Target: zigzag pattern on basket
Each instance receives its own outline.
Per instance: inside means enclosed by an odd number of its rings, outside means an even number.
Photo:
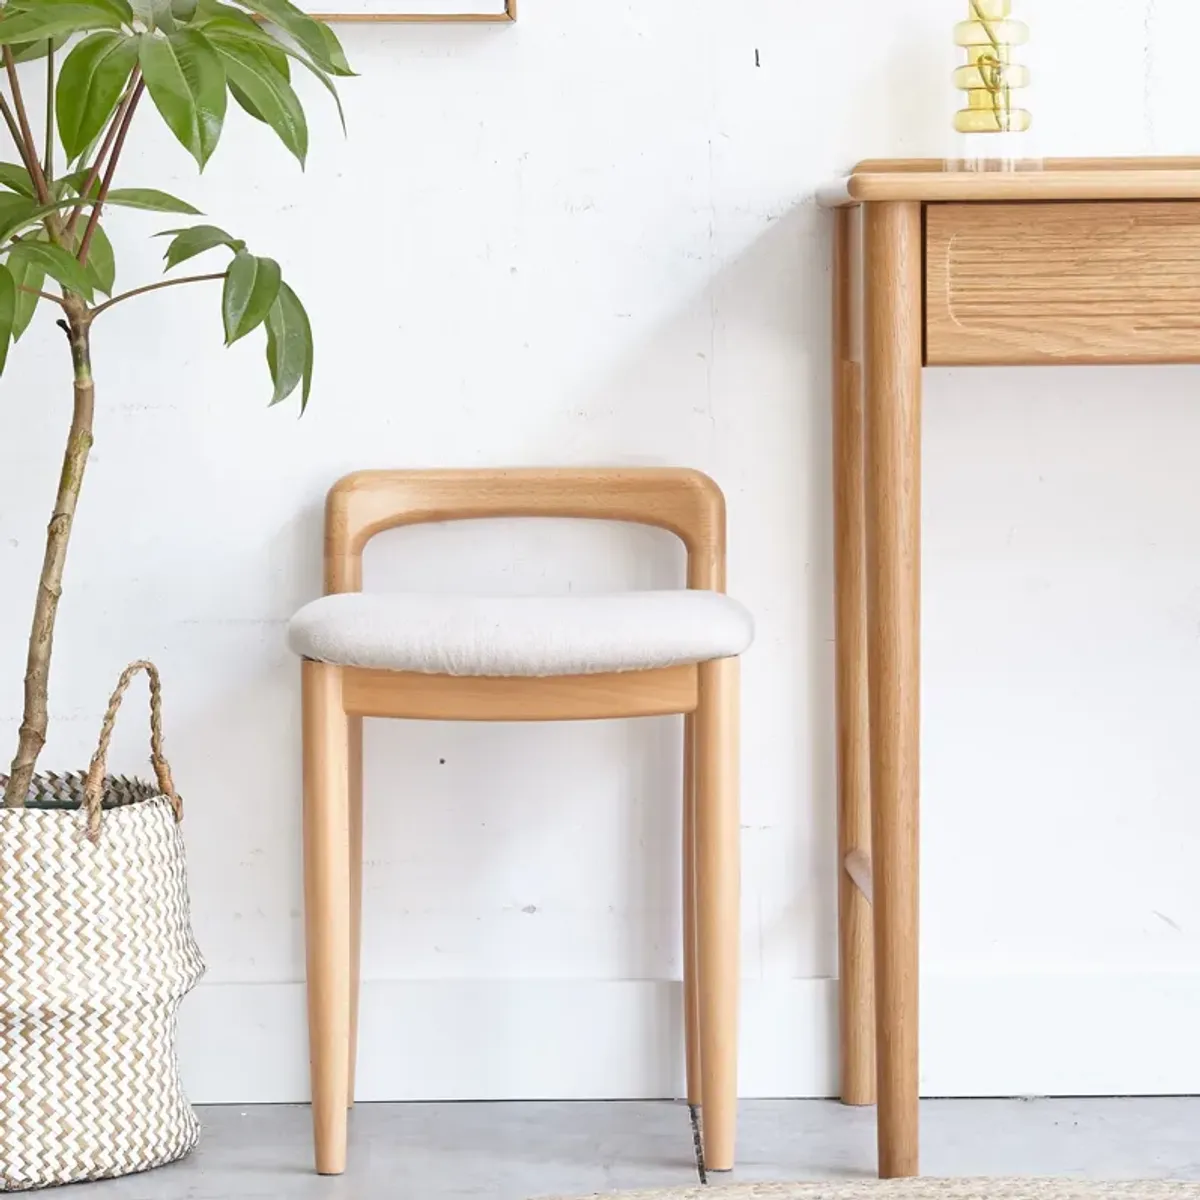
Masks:
[[[86,776],[86,772],[71,772],[64,774],[48,772],[35,776],[30,786],[26,802],[28,807],[76,809],[80,806]],[[103,803],[104,810],[116,808],[151,799],[160,793],[155,786],[142,780],[121,775],[110,775],[105,777]]]
[[[71,808],[0,809],[0,1192],[120,1175],[171,1162],[194,1148],[200,1126],[182,1092],[174,1050],[176,1015],[180,1001],[203,974],[203,963],[191,932],[182,839],[173,802],[150,784],[106,778],[103,822],[97,843],[87,839],[81,775],[39,776],[30,792],[55,798]]]

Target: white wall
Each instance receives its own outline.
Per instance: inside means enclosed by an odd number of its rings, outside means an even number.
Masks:
[[[177,188],[260,252],[274,254],[310,307],[320,344],[310,415],[268,410],[259,339],[222,351],[216,292],[170,292],[118,310],[97,325],[99,435],[64,601],[47,767],[85,764],[106,693],[124,662],[148,654],[166,671],[170,753],[186,800],[195,921],[211,970],[184,1015],[184,1064],[197,1100],[299,1099],[305,1094],[299,858],[297,670],[281,644],[286,616],[319,589],[321,497],[335,477],[361,466],[680,462],[711,471],[730,497],[732,589],[758,614],[760,640],[745,662],[744,1092],[825,1095],[833,1089],[835,985],[827,218],[812,205],[813,188],[860,157],[948,150],[951,0],[800,4],[791,0],[524,0],[517,28],[343,28],[360,79],[344,84],[349,139],[314,90],[312,164],[302,176],[260,129],[238,119],[203,180],[153,120],[137,130],[125,181]],[[1200,818],[1194,714],[1200,701],[1200,378],[1191,369],[929,372],[927,393],[923,963],[927,967],[923,1071],[928,1092],[1200,1090],[1193,1012],[1200,997]],[[665,1095],[678,1087],[676,727],[667,722],[568,728],[370,727],[364,1096]],[[1192,79],[1200,19],[1191,0],[1104,1],[1029,0],[1025,10],[1043,36],[1038,116],[1047,152],[1180,152],[1196,145]],[[369,585],[556,590],[672,583],[680,557],[658,534],[549,525],[429,529],[386,537],[369,557]],[[68,371],[58,332],[46,317],[18,348],[0,392],[0,736],[15,736],[24,632],[68,409]],[[173,222],[126,214],[110,221],[126,285],[156,277],[159,245],[140,235]],[[119,766],[143,762],[141,713],[131,712],[120,737]]]

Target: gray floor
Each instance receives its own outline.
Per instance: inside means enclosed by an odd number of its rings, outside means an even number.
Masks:
[[[309,1115],[304,1107],[220,1107],[201,1110],[206,1132],[201,1148],[187,1161],[143,1176],[71,1189],[70,1200],[451,1200],[519,1200],[696,1182],[688,1109],[675,1103],[560,1103],[360,1105],[352,1115],[350,1168],[343,1178],[317,1178],[311,1174]],[[1088,1100],[927,1101],[922,1108],[923,1170],[938,1175],[1084,1175],[1107,1178],[1200,1178],[1200,1098]],[[745,1101],[741,1110],[738,1180],[869,1176],[874,1167],[874,1112],[814,1101]]]

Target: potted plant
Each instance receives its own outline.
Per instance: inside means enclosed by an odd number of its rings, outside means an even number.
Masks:
[[[48,721],[48,691],[55,626],[71,530],[93,440],[94,406],[92,334],[146,292],[188,284],[211,287],[219,293],[227,345],[262,327],[274,404],[299,391],[302,411],[311,387],[313,348],[308,316],[275,262],[213,224],[177,220],[202,216],[188,202],[149,187],[126,187],[118,176],[130,127],[138,119],[155,112],[203,168],[220,141],[230,100],[271,129],[302,164],[309,146],[305,114],[290,81],[294,69],[312,73],[337,100],[334,79],[352,73],[333,31],[283,0],[9,0],[0,10],[0,115],[15,147],[15,162],[0,162],[0,368],[39,310],[56,316],[73,368],[73,410],[29,636],[22,720],[0,815],[0,1191],[111,1176],[170,1162],[193,1148],[199,1129],[179,1085],[173,1045],[176,1008],[203,970],[190,930],[178,821],[182,812],[161,747],[161,687],[151,664],[136,663],[123,674],[103,724],[99,748],[87,773],[38,774]],[[116,206],[173,214],[172,228],[163,232],[167,272],[203,254],[224,254],[222,267],[115,290],[115,251],[104,230],[105,213]],[[106,776],[107,744],[122,693],[140,668],[151,674],[154,785]],[[44,131],[29,119],[34,94],[44,103]]]

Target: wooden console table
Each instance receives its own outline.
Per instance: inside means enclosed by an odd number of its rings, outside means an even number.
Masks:
[[[833,312],[834,474],[839,794],[841,1087],[846,1104],[878,1104],[879,1172],[884,1178],[918,1174],[918,896],[921,372],[923,366],[1200,362],[1200,159],[1126,159],[1122,160],[1048,160],[1040,171],[951,173],[938,161],[869,161],[819,195],[836,212]]]

